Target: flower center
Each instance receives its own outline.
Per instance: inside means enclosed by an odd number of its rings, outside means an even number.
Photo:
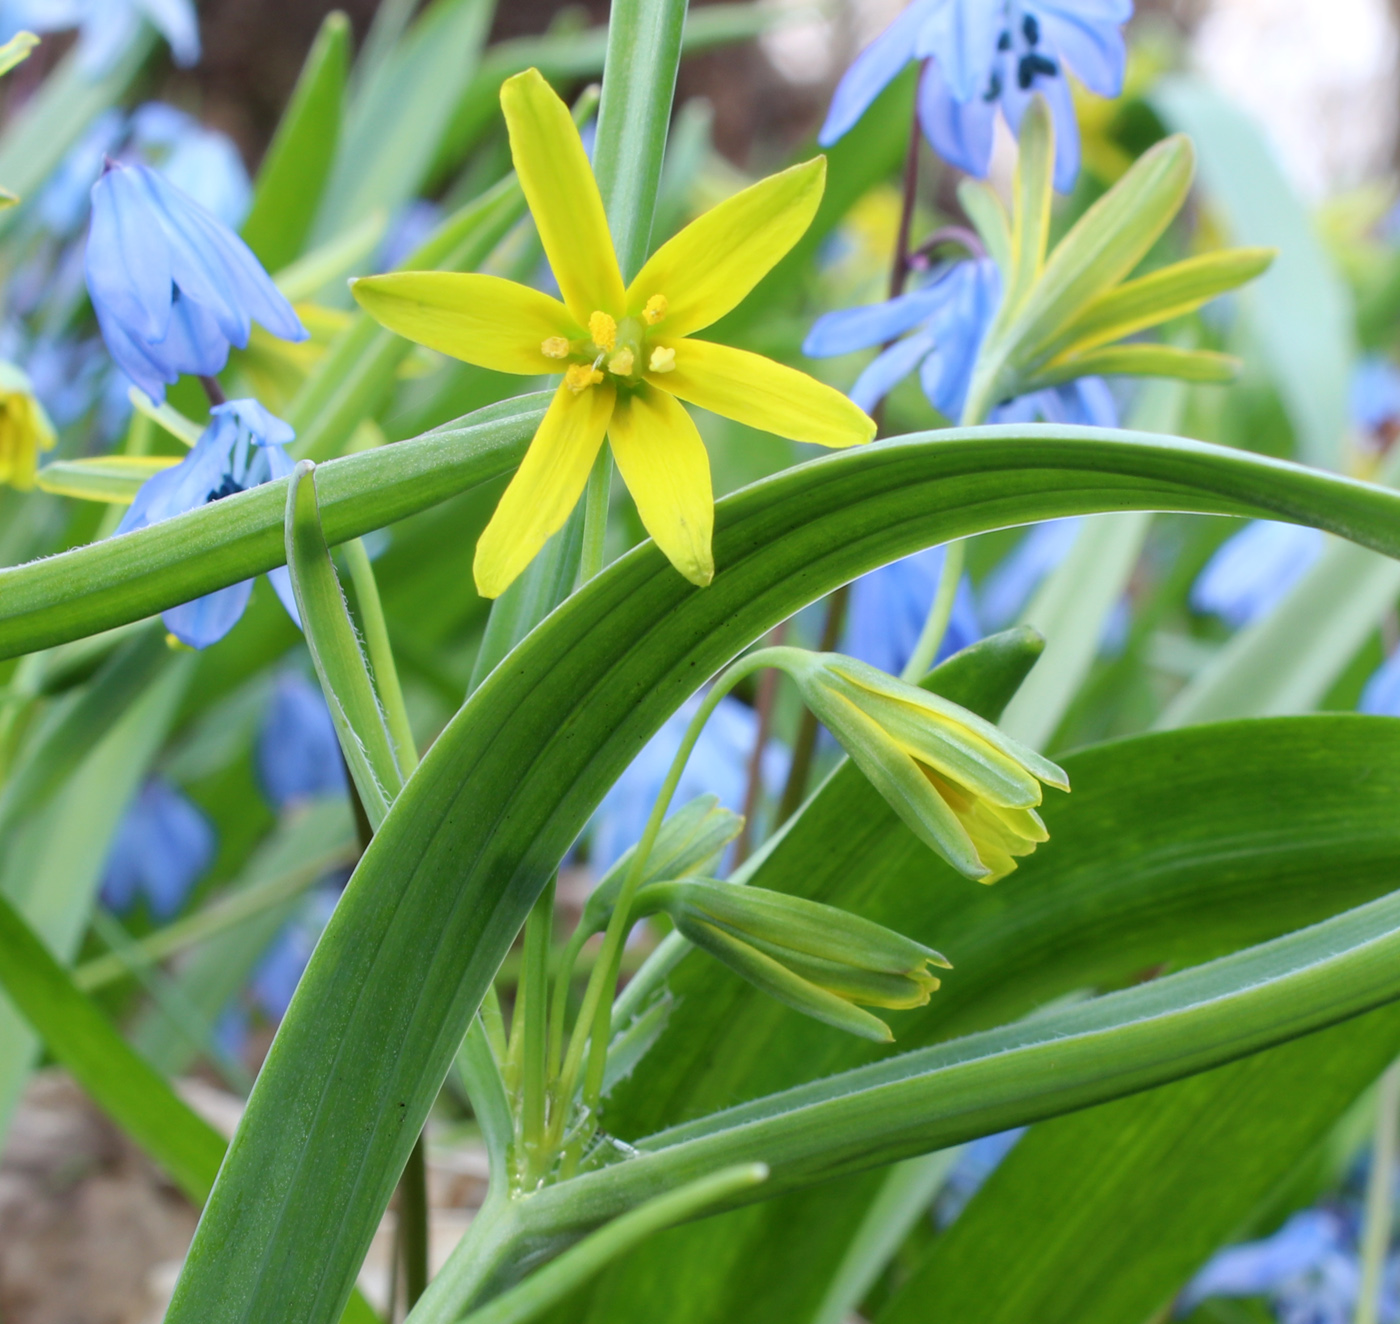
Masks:
[[[542,356],[559,362],[564,371],[565,384],[576,394],[611,378],[616,385],[635,388],[644,372],[665,373],[675,369],[675,351],[671,347],[648,344],[649,333],[664,321],[669,307],[666,297],[658,294],[651,297],[639,315],[618,320],[602,310],[595,310],[588,319],[587,339],[571,340],[558,335],[545,338],[540,345]]]

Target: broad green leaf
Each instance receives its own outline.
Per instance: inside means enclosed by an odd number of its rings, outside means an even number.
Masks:
[[[53,461],[41,468],[36,476],[36,487],[51,494],[129,506],[142,485],[157,473],[178,463],[179,456],[136,456],[112,455],[92,458]]]
[[[1043,808],[1051,841],[993,888],[972,887],[932,860],[848,764],[839,769],[749,875],[752,882],[842,906],[940,948],[955,964],[928,1008],[892,1020],[901,1049],[999,1025],[1082,988],[1114,987],[1158,966],[1182,967],[1308,924],[1390,888],[1400,862],[1400,835],[1384,819],[1400,784],[1389,759],[1400,746],[1394,723],[1348,716],[1229,724],[1115,742],[1064,757],[1074,791]],[[571,1318],[634,1324],[662,1299],[685,1302],[676,1324],[803,1317],[812,1313],[877,1187],[856,1177],[669,1235],[604,1278],[591,1313],[577,1308]],[[656,1047],[608,1102],[606,1127],[634,1143],[650,1132],[870,1062],[877,1055],[767,1002],[694,954],[671,975],[672,1016]],[[1359,854],[1339,870],[1339,842]]]
[[[482,996],[538,894],[607,788],[666,717],[718,667],[793,611],[870,568],[929,545],[994,526],[1085,511],[1129,508],[1264,509],[1339,526],[1378,547],[1398,547],[1395,493],[1205,445],[1086,430],[1012,427],[891,440],[816,460],[738,492],[716,507],[716,583],[702,592],[680,580],[651,543],[633,549],[551,614],[477,690],[435,743],[377,832],[317,949],[261,1075],[174,1303],[172,1319],[254,1319],[275,1308],[330,1319],[340,1304],[417,1133]],[[255,492],[216,503],[203,516],[259,495]]]
[[[1388,554],[1400,552],[1399,496],[1382,488],[1207,444],[1104,429],[1027,425],[918,433],[822,457],[726,497],[716,508],[718,563],[735,591],[753,568],[744,568],[755,511],[764,511],[765,527],[780,509],[798,524],[846,523],[820,492],[845,492],[868,517],[885,500],[910,513],[903,531],[863,529],[863,553],[827,551],[816,564],[833,565],[849,554],[856,567],[879,565],[914,548],[997,527],[1107,509],[1170,509],[1276,518],[1316,524]],[[0,573],[0,656],[11,656],[119,625],[273,568],[284,560],[282,529],[287,486],[284,478],[130,534]],[[328,462],[318,467],[318,494],[326,540],[331,546],[392,522],[514,468],[543,413],[543,399],[536,395],[502,403],[417,438]],[[894,492],[905,483],[905,504]]]
[[[1160,79],[1148,98],[1167,124],[1192,136],[1200,159],[1200,184],[1207,198],[1218,208],[1235,243],[1277,248],[1279,255],[1269,272],[1242,298],[1242,305],[1297,435],[1300,459],[1322,467],[1340,468],[1348,424],[1351,364],[1355,353],[1350,294],[1314,231],[1309,213],[1285,178],[1260,129],[1248,115],[1204,82],[1183,75]]]
[[[1031,347],[1029,353],[1038,359],[1043,357],[1056,365],[1090,349],[1122,339],[1188,313],[1224,293],[1253,280],[1267,270],[1276,255],[1273,249],[1239,248],[1203,254],[1118,285],[1090,301],[1045,344]]]
[[[357,269],[362,270],[382,240],[388,221],[387,213],[373,211],[363,221],[277,271],[274,280],[284,297],[294,303],[311,298],[329,282],[348,276]]]
[[[1239,717],[1303,713],[1315,708],[1400,595],[1400,563],[1368,553],[1352,544],[1331,539],[1317,561],[1273,610],[1237,632],[1216,657],[1173,699],[1156,723],[1161,728]]]
[[[93,743],[83,761],[37,812],[31,812],[8,833],[0,890],[48,947],[62,959],[71,959],[84,933],[111,841],[167,732],[192,673],[192,657],[171,655],[106,733]],[[35,1036],[8,1002],[0,998],[0,1136],[4,1133],[39,1048]]]
[[[285,532],[287,561],[308,647],[335,726],[341,749],[372,828],[377,829],[403,784],[403,776],[379,698],[323,534],[317,502],[315,467],[310,461],[300,461],[288,481]]]
[[[1306,1152],[1320,1142],[1339,1116],[1400,1051],[1400,1012],[1394,1006],[1170,1086],[1037,1125],[1024,1137],[948,1232],[939,1238],[877,1320],[879,1324],[922,1324],[933,1310],[943,1324],[1107,1324],[1155,1318],[1207,1257],[1238,1230]]]
[[[415,196],[426,178],[457,100],[475,74],[494,11],[494,0],[434,0],[360,89],[346,112],[339,142],[311,232],[312,244],[320,245],[377,210],[392,214]]]
[[[242,236],[267,270],[278,271],[300,256],[327,181],[340,135],[343,99],[349,56],[350,26],[345,14],[334,10],[324,18],[259,172],[252,207],[242,227]]]

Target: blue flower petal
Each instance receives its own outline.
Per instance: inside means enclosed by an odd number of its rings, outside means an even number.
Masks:
[[[1376,431],[1387,423],[1400,418],[1400,371],[1390,360],[1378,355],[1368,355],[1356,365],[1351,384],[1351,414],[1357,425],[1369,431]]]
[[[876,357],[859,376],[849,393],[851,399],[868,414],[905,377],[912,372],[933,348],[934,339],[927,331],[920,331],[899,341]]]
[[[345,794],[347,787],[344,764],[332,719],[321,690],[295,672],[285,672],[275,681],[269,706],[260,725],[255,748],[255,765],[259,782],[269,802],[279,810],[308,799]]]
[[[1037,0],[1028,8],[1039,19],[1046,44],[1062,59],[1091,92],[1110,99],[1121,94],[1126,66],[1126,45],[1121,27],[1131,16],[1132,4],[1113,0],[1086,4],[1084,0]]]
[[[1011,552],[989,574],[983,584],[980,596],[980,615],[989,630],[1004,629],[1016,620],[1041,582],[1064,560],[1078,535],[1081,525],[1080,517],[1070,517],[1036,524]]]
[[[815,322],[802,346],[802,352],[809,357],[824,357],[844,354],[883,344],[899,336],[927,318],[937,307],[956,294],[957,286],[944,277],[916,291],[876,304],[826,313]]]
[[[996,57],[998,40],[1007,25],[1005,6],[983,0],[945,0],[920,28],[915,45],[916,57],[934,57],[955,100],[961,103],[968,103],[985,94]]]
[[[1213,613],[1238,628],[1270,612],[1313,565],[1325,545],[1325,534],[1311,527],[1266,521],[1254,521],[1224,543],[1216,552],[1194,584],[1190,596],[1191,605],[1198,611]]]
[[[158,777],[147,783],[123,818],[113,842],[101,885],[104,904],[119,914],[129,910],[140,893],[145,895],[157,919],[166,919],[177,913],[195,882],[206,872],[215,855],[217,836],[208,819],[187,797]]]
[[[962,103],[954,96],[937,62],[932,60],[925,68],[920,80],[917,105],[920,124],[929,142],[944,160],[973,176],[984,178],[990,166],[998,102],[979,96]]]
[[[1214,1296],[1246,1297],[1269,1294],[1320,1265],[1326,1257],[1344,1243],[1344,1232],[1339,1218],[1328,1210],[1310,1209],[1294,1214],[1278,1232],[1262,1240],[1228,1248],[1216,1254],[1188,1285],[1177,1303],[1178,1314],[1190,1313],[1201,1301]]]
[[[1368,679],[1358,705],[1358,711],[1372,715],[1400,716],[1400,650],[1396,650]]]
[[[251,596],[253,581],[249,579],[162,612],[162,619],[167,629],[186,645],[195,649],[204,649],[221,640],[239,621]]]
[[[172,280],[171,257],[160,228],[151,222],[141,181],[133,171],[118,167],[107,170],[91,188],[93,213],[85,256],[86,279],[97,312],[121,323],[133,335],[149,341],[162,339],[168,330]]]
[[[827,117],[818,136],[819,145],[829,147],[845,135],[859,120],[884,89],[913,58],[915,41],[922,25],[944,0],[915,0],[856,59],[843,76],[834,93]]]

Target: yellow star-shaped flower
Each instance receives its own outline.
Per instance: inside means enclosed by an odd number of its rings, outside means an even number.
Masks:
[[[625,289],[597,185],[569,110],[533,68],[506,81],[500,94],[516,169],[564,301],[514,282],[482,274],[402,272],[356,280],[351,287],[359,303],[386,327],[422,344],[487,369],[529,375],[565,373],[526,456],[478,543],[473,572],[480,593],[495,598],[519,575],[576,505],[604,436],[649,533],[680,573],[701,587],[712,580],[713,499],[708,458],[697,429],[680,400],[794,440],[840,448],[872,439],[876,425],[844,395],[806,375],[753,353],[690,337],[734,308],[805,232],[824,188],[825,160],[817,158],[761,181],[703,215],[656,251]]]

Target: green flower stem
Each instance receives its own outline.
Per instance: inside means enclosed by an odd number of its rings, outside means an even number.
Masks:
[[[401,771],[406,779],[417,765],[418,756],[393,655],[376,579],[370,559],[361,539],[356,538],[343,545],[342,552],[349,572],[359,608],[359,624],[363,633],[371,669]]]
[[[760,649],[737,660],[717,679],[691,721],[655,801],[605,933],[603,948],[589,982],[561,1073],[557,1092],[558,1108],[550,1136],[558,1145],[587,1042],[593,1043],[581,1102],[590,1114],[601,1095],[611,1020],[611,999],[604,1001],[604,992],[615,987],[623,944],[628,930],[631,907],[666,812],[696,741],[715,708],[740,680],[794,650],[781,648]]]
[[[584,523],[579,575],[579,583],[586,583],[603,569],[612,477],[612,458],[609,448],[605,445],[600,448],[589,477],[584,498]]]
[[[1361,1281],[1354,1318],[1355,1324],[1378,1324],[1380,1298],[1384,1268],[1392,1230],[1397,1139],[1397,1126],[1400,1122],[1400,1061],[1389,1067],[1382,1077],[1379,1086],[1371,1166],[1366,1197],[1365,1225],[1361,1255]]]
[[[581,923],[574,928],[561,953],[555,976],[550,1017],[548,1051],[549,1069],[552,1077],[557,1076],[560,1069],[560,1059],[563,1049],[563,1035],[567,1009],[568,993],[580,954],[591,933]]]
[[[965,541],[957,540],[946,545],[945,554],[929,613],[914,649],[901,674],[901,679],[916,684],[931,669],[947,630],[965,560]]]
[[[525,1187],[529,1189],[539,1177],[543,1161],[546,1127],[548,999],[548,964],[552,936],[556,877],[549,882],[532,909],[525,928],[524,957],[515,1015],[523,1021],[521,1089],[521,1126],[522,1140],[519,1167]]]
[[[525,1230],[524,1212],[527,1202],[510,1198],[493,1188],[486,1201],[473,1218],[461,1242],[406,1319],[404,1324],[455,1324],[480,1296],[494,1276],[518,1255]]]

